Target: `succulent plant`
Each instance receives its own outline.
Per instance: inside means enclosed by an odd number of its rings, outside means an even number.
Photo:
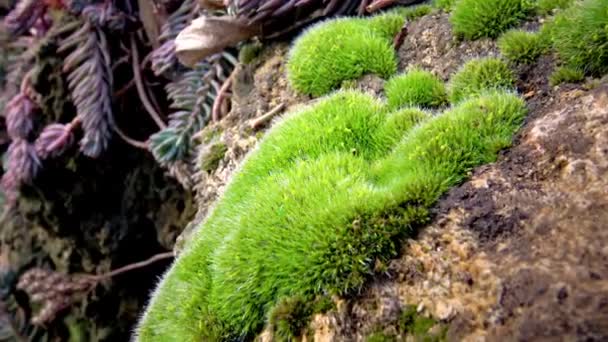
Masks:
[[[7,152],[2,185],[10,200],[8,204],[14,204],[21,185],[33,180],[47,159],[59,157],[77,143],[81,154],[95,159],[108,151],[112,139],[116,136],[131,144],[148,150],[172,174],[189,176],[195,148],[190,141],[191,137],[209,122],[219,90],[237,63],[233,51],[223,51],[200,62],[192,68],[180,65],[175,54],[175,36],[198,15],[209,12],[202,10],[196,0],[186,0],[176,5],[168,0],[155,5],[168,15],[161,18],[162,32],[158,37],[135,34],[145,19],[137,14],[137,1],[113,2],[102,0],[83,1],[79,0],[45,1],[19,0],[3,21],[3,27],[10,37],[5,49],[14,45],[15,57],[7,57],[8,68],[2,90],[3,114],[11,144]],[[118,128],[114,117],[117,86],[124,88],[130,85],[115,85],[117,67],[130,59],[132,66],[133,76],[140,100],[159,127],[159,131],[149,131],[145,142],[136,142]],[[43,116],[38,108],[45,105],[38,101],[48,94],[37,94],[30,83],[44,49],[51,49],[53,54],[63,58],[61,72],[67,81],[66,90],[75,109],[74,117],[65,117],[70,113],[56,113],[56,117]],[[164,85],[171,104],[163,109],[153,97],[157,95],[147,84],[144,67],[149,67]],[[146,50],[146,38],[158,49]],[[124,48],[126,38],[130,39],[132,49]],[[149,54],[142,62],[138,59],[141,52]],[[46,75],[36,75],[39,80]]]

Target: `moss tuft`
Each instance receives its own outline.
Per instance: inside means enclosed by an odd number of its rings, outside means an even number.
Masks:
[[[269,321],[273,336],[278,341],[289,341],[301,335],[309,323],[310,317],[312,315],[312,311],[307,299],[302,296],[295,296],[280,300],[271,311]]]
[[[447,103],[447,94],[444,83],[430,72],[419,69],[414,69],[404,74],[396,76],[390,79],[385,86],[385,90],[388,100],[388,104],[391,109],[395,109],[408,106],[418,106],[428,108],[432,108],[441,106]]]
[[[367,73],[372,73],[384,78],[388,78],[396,72],[397,66],[395,52],[391,44],[394,36],[404,23],[403,17],[395,14],[383,14],[366,19],[360,18],[346,18],[331,20],[315,25],[298,38],[290,51],[287,64],[288,78],[293,88],[302,93],[317,96],[324,95],[341,85],[343,81],[356,79]]]
[[[239,62],[243,64],[249,64],[255,60],[259,56],[263,49],[263,45],[259,42],[256,41],[244,44],[240,47],[238,57]]]
[[[385,122],[381,128],[383,135],[386,137],[388,144],[394,144],[400,141],[403,137],[403,133],[408,131],[418,124],[431,117],[431,114],[418,108],[412,107],[410,108],[404,108],[388,114]]]
[[[445,341],[445,334],[447,329],[436,320],[432,318],[423,316],[418,313],[416,306],[410,305],[405,308],[400,315],[399,326],[400,331],[414,336],[415,340],[432,342]],[[432,329],[435,327],[440,329]]]
[[[313,314],[324,314],[332,310],[336,309],[336,305],[335,304],[331,299],[330,297],[326,296],[321,296],[316,298],[312,305],[312,308]]]
[[[498,58],[489,57],[470,60],[464,64],[452,77],[449,84],[450,100],[452,103],[456,103],[470,96],[477,95],[485,91],[493,89],[512,89],[514,86],[515,78],[513,72],[505,62]]]
[[[292,341],[306,333],[308,326],[313,315],[319,313],[325,313],[335,308],[334,304],[328,296],[321,296],[314,300],[300,295],[290,297],[281,299],[271,310],[269,316],[269,322],[271,330],[273,334],[273,338],[278,341]]]
[[[371,334],[364,340],[367,342],[392,342],[396,340],[397,339],[393,336],[388,335],[382,332],[376,332]]]
[[[450,19],[453,25],[453,31],[456,36],[470,40],[486,37],[495,38],[508,29],[514,27],[533,12],[534,7],[532,0],[458,0],[454,5]]]
[[[224,157],[227,151],[227,147],[224,143],[219,141],[215,141],[206,145],[204,149],[200,154],[199,159],[199,169],[210,173],[218,167],[220,162]]]
[[[175,341],[247,339],[259,332],[268,317],[274,315],[275,322],[286,321],[280,329],[286,336],[302,327],[298,318],[309,312],[292,305],[320,295],[344,295],[357,292],[374,273],[377,262],[386,262],[397,255],[400,240],[412,235],[416,228],[428,221],[430,206],[452,186],[463,181],[474,166],[495,161],[498,151],[510,145],[513,133],[519,128],[526,112],[524,101],[513,94],[502,93],[487,94],[464,102],[441,114],[424,119],[413,127],[404,124],[400,140],[390,136],[395,130],[386,128],[389,115],[380,102],[368,95],[352,91],[340,91],[288,117],[268,133],[234,176],[204,224],[196,231],[160,284],[137,330],[140,341]],[[284,310],[269,311],[279,303],[285,303]],[[278,319],[280,317],[294,317],[294,321]]]
[[[575,3],[568,9],[559,13],[549,24],[548,34],[561,62],[566,66],[575,69],[582,70],[586,75],[599,76],[608,73],[608,1],[602,0],[585,0]]]
[[[522,64],[530,64],[534,62],[544,53],[548,50],[548,46],[543,41],[539,33],[529,32],[521,30],[510,30],[502,35],[498,41],[498,45],[502,55],[512,62]]]
[[[550,75],[549,80],[551,86],[556,86],[563,83],[578,83],[584,80],[585,78],[584,72],[582,70],[569,67],[563,66],[559,67]]]
[[[456,1],[457,0],[435,0],[433,4],[434,4],[435,7],[440,9],[444,11],[451,11]]]
[[[425,4],[420,4],[422,5],[408,6],[400,7],[396,8],[393,12],[403,17],[408,21],[412,21],[419,18],[431,13],[433,10],[433,6]]]
[[[550,14],[554,11],[559,9],[560,10],[565,9],[569,7],[573,4],[575,0],[537,0],[536,9],[538,14],[542,15],[546,15]]]

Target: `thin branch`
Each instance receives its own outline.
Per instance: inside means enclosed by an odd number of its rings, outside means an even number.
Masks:
[[[146,142],[142,142],[131,138],[118,127],[114,118],[115,117],[112,117],[111,124],[112,127],[115,132],[128,144],[137,148],[143,149],[147,151],[149,151],[148,145]]]
[[[228,91],[232,84],[233,79],[238,69],[235,69],[226,80],[221,87],[218,92],[214,101],[212,109],[212,120],[217,123],[221,118],[222,103],[227,99],[228,95]]]
[[[96,281],[99,281],[110,278],[129,271],[145,267],[159,261],[175,257],[173,252],[166,252],[164,253],[157,254],[146,260],[130,264],[125,266],[103,274],[94,276],[90,276]]]
[[[161,129],[168,127],[161,118],[149,100],[143,83],[140,68],[139,55],[134,37],[132,33],[130,37],[131,44],[132,64],[134,76],[135,81],[137,90],[140,98],[146,110]]]
[[[116,68],[122,64],[127,63],[128,63],[128,61],[131,57],[128,53],[117,60],[112,66],[112,71],[115,71]]]
[[[151,103],[157,111],[155,112],[158,112],[159,105],[156,99],[153,95],[153,93],[148,82],[144,80],[144,84],[146,85],[145,90],[146,88],[146,93],[149,97]]]
[[[122,97],[127,91],[135,85],[135,81],[136,80],[132,79],[130,81],[121,88],[113,93],[113,97],[116,98]]]
[[[140,68],[143,69],[145,69],[147,65],[147,64],[151,62],[151,57],[152,59],[153,53],[155,51],[151,51],[146,55],[140,64]]]
[[[145,142],[139,141],[129,137],[114,123],[112,123],[112,127],[113,129],[120,137],[122,139],[128,144],[134,147],[148,151],[149,151],[148,144]]]
[[[250,127],[255,130],[259,128],[265,124],[269,121],[276,115],[280,112],[285,108],[285,104],[281,103],[263,115],[258,118],[250,122]]]

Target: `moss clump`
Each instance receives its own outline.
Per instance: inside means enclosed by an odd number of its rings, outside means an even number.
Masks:
[[[412,21],[416,19],[424,16],[431,13],[433,10],[433,6],[424,4],[421,5],[401,7],[399,7],[393,11],[397,14],[403,17],[408,21]]]
[[[423,316],[417,313],[416,306],[407,306],[402,312],[399,321],[399,327],[401,331],[410,334],[414,336],[415,340],[422,341],[432,342],[445,340],[445,335],[446,331],[445,327],[441,327],[434,332],[432,328],[441,324],[433,318]]]
[[[550,75],[549,80],[551,86],[556,86],[563,83],[577,83],[582,81],[585,79],[585,75],[582,70],[569,67],[563,66],[559,67]]]
[[[376,332],[371,334],[364,340],[367,342],[392,342],[396,340],[395,336],[390,336],[381,332]]]
[[[549,25],[548,34],[561,62],[566,66],[575,69],[582,70],[586,75],[599,76],[608,73],[608,1],[602,0],[586,0],[572,4],[570,8],[559,13]]]
[[[444,83],[437,77],[430,72],[419,69],[414,69],[404,74],[391,78],[385,86],[385,90],[388,102],[390,108],[395,109],[407,106],[418,106],[428,108],[439,107],[447,102],[447,94]]]
[[[296,296],[280,300],[270,313],[269,323],[273,333],[273,337],[279,341],[288,341],[300,336],[309,323],[310,317],[312,314],[312,309],[308,302],[307,298],[300,296]]]
[[[269,323],[274,338],[278,341],[291,341],[302,335],[306,330],[313,315],[319,313],[325,313],[335,308],[334,303],[326,296],[322,296],[314,300],[300,295],[291,297],[280,300],[278,302],[270,312],[269,317]]]
[[[200,169],[207,172],[211,172],[218,167],[220,162],[224,157],[227,150],[227,146],[223,142],[217,141],[208,144],[201,153],[199,159],[199,165]]]
[[[259,56],[263,49],[263,45],[259,42],[256,41],[244,44],[240,47],[238,57],[239,62],[243,64],[249,64],[255,60]]]
[[[392,11],[366,18],[351,18],[346,20],[358,21],[361,26],[365,26],[375,34],[385,39],[391,44],[395,35],[398,33],[405,23],[405,15]]]
[[[460,37],[471,40],[486,37],[495,38],[508,29],[517,25],[531,13],[534,7],[531,0],[458,0],[454,5],[450,19],[453,25],[454,34]]]
[[[565,9],[572,5],[575,0],[537,0],[536,7],[537,13],[541,15],[545,15],[549,14],[555,10],[560,9]]]
[[[340,86],[343,81],[356,79],[367,73],[372,73],[384,78],[388,78],[396,72],[397,66],[395,52],[391,45],[393,37],[404,23],[403,17],[395,14],[384,14],[367,19],[359,18],[350,18],[330,20],[316,25],[309,29],[300,37],[296,41],[289,53],[287,66],[288,78],[293,88],[302,93],[317,96],[323,95]]]
[[[367,342],[385,342],[401,340],[409,340],[412,336],[414,341],[437,342],[446,340],[447,326],[432,318],[424,316],[417,312],[416,306],[409,305],[402,309],[400,316],[395,322],[382,322],[380,326],[375,327],[374,332],[368,335],[365,340]],[[389,325],[391,329],[387,331]],[[390,330],[390,334],[385,332]]]
[[[521,30],[510,30],[502,35],[498,41],[498,45],[502,55],[512,62],[522,64],[530,64],[536,61],[541,55],[547,51],[548,47],[543,41],[539,33],[529,32]]]
[[[420,123],[431,117],[432,115],[418,108],[405,108],[391,113],[387,115],[386,120],[381,129],[383,134],[386,138],[388,144],[394,144],[400,141],[403,137],[403,133],[408,131],[415,126]]]
[[[484,58],[474,59],[464,64],[452,77],[449,84],[450,100],[452,103],[456,103],[467,97],[479,94],[490,89],[513,89],[515,78],[512,71],[506,63],[499,58],[489,57]]]
[[[434,2],[434,6],[442,10],[446,11],[450,11],[453,7],[456,1],[457,0],[435,0]]]
[[[259,332],[273,307],[283,298],[312,297],[319,295],[346,295],[358,291],[373,274],[376,262],[386,262],[396,256],[400,239],[407,237],[429,219],[429,208],[450,187],[464,180],[473,167],[496,160],[498,151],[510,145],[513,134],[521,124],[526,111],[524,102],[514,94],[494,93],[469,100],[439,115],[429,118],[402,132],[401,139],[394,139],[394,130],[386,128],[389,114],[379,101],[367,95],[351,91],[340,91],[288,117],[267,134],[233,178],[204,224],[196,231],[158,287],[137,330],[140,341],[174,341],[247,339]],[[294,331],[293,326],[283,331]]]

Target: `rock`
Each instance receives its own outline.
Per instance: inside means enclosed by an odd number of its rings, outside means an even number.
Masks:
[[[451,318],[455,313],[454,307],[448,303],[444,302],[439,302],[436,304],[435,311],[438,319],[443,320],[447,320]]]
[[[363,341],[371,331],[389,331],[395,324],[374,308],[385,299],[395,300],[395,290],[402,306],[415,305],[423,312],[448,324],[447,339],[457,341],[548,340],[608,340],[608,246],[608,233],[603,222],[608,222],[608,80],[593,80],[593,87],[568,85],[553,89],[547,81],[554,64],[553,57],[545,56],[532,65],[517,69],[519,91],[526,97],[530,113],[513,146],[502,154],[496,163],[477,168],[468,181],[453,189],[441,199],[434,210],[435,217],[416,239],[408,241],[402,249],[403,255],[390,263],[391,279],[376,279],[361,296],[346,301],[353,309],[340,320],[334,341]],[[435,14],[418,19],[409,26],[408,35],[399,52],[402,70],[419,65],[446,79],[468,58],[497,54],[492,41],[452,42],[450,36],[450,26],[446,14]]]

